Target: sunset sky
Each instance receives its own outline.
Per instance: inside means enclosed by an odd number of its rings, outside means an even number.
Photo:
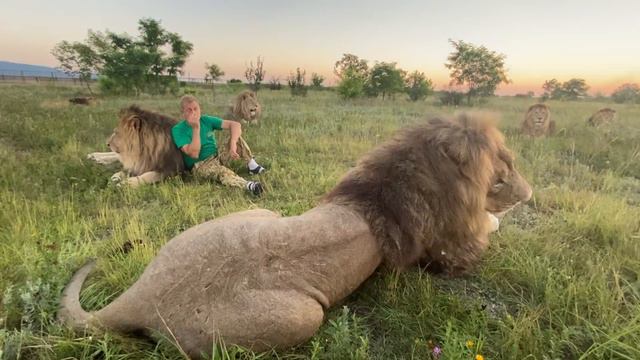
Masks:
[[[241,78],[246,65],[259,55],[263,57],[268,80],[275,76],[282,80],[297,67],[305,69],[308,75],[316,71],[334,82],[333,65],[344,53],[352,53],[370,61],[397,62],[399,67],[409,71],[420,70],[433,80],[437,90],[448,86],[449,73],[444,64],[452,48],[447,39],[462,40],[505,54],[508,73],[513,83],[499,88],[498,94],[512,94],[531,90],[541,94],[543,81],[553,78],[564,81],[574,77],[584,78],[591,87],[590,93],[602,92],[607,94],[623,83],[640,81],[640,0],[583,1],[571,0],[506,1],[492,0],[474,1],[350,1],[346,0],[286,1],[139,1],[127,0],[100,1],[88,0],[78,1],[4,0],[0,8],[0,60],[40,65],[56,66],[57,62],[49,52],[59,40],[83,41],[89,29],[137,34],[137,21],[145,16],[160,20],[165,29],[177,33],[194,44],[194,50],[185,67],[185,76],[204,77],[204,62],[217,63],[226,73],[225,78]]]

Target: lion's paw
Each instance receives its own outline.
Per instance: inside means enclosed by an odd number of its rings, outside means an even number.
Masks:
[[[496,216],[490,213],[488,213],[489,219],[491,224],[490,231],[490,232],[494,232],[498,230],[499,228],[500,221],[499,220]]]
[[[126,177],[124,173],[123,172],[119,172],[114,174],[110,177],[110,181],[116,184],[117,185],[121,185],[121,184]]]

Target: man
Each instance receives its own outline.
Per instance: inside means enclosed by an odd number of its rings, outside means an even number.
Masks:
[[[232,159],[241,159],[246,160],[250,174],[259,174],[265,169],[256,163],[247,144],[241,137],[241,127],[240,123],[206,115],[202,115],[198,101],[194,96],[186,95],[181,100],[182,120],[172,128],[173,141],[182,152],[186,167],[191,170],[195,175],[214,179],[219,181],[224,185],[244,188],[258,197],[263,191],[262,183],[255,181],[248,181],[241,177],[225,166]],[[218,149],[215,138],[214,130],[230,130],[230,139],[227,149]]]

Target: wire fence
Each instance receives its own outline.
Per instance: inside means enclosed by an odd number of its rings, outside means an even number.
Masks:
[[[57,71],[20,70],[8,69],[0,69],[0,82],[4,82],[45,83],[52,83],[59,82],[67,84],[82,84],[78,76],[69,75],[63,72]],[[206,85],[210,84],[210,80],[198,77],[182,76],[178,76],[178,81],[193,84],[199,84]],[[94,75],[90,81],[92,83],[97,82],[97,75]]]

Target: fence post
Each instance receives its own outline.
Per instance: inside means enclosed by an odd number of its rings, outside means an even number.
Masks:
[[[24,75],[24,73],[21,69],[20,74],[21,78],[24,83],[26,81]]]

